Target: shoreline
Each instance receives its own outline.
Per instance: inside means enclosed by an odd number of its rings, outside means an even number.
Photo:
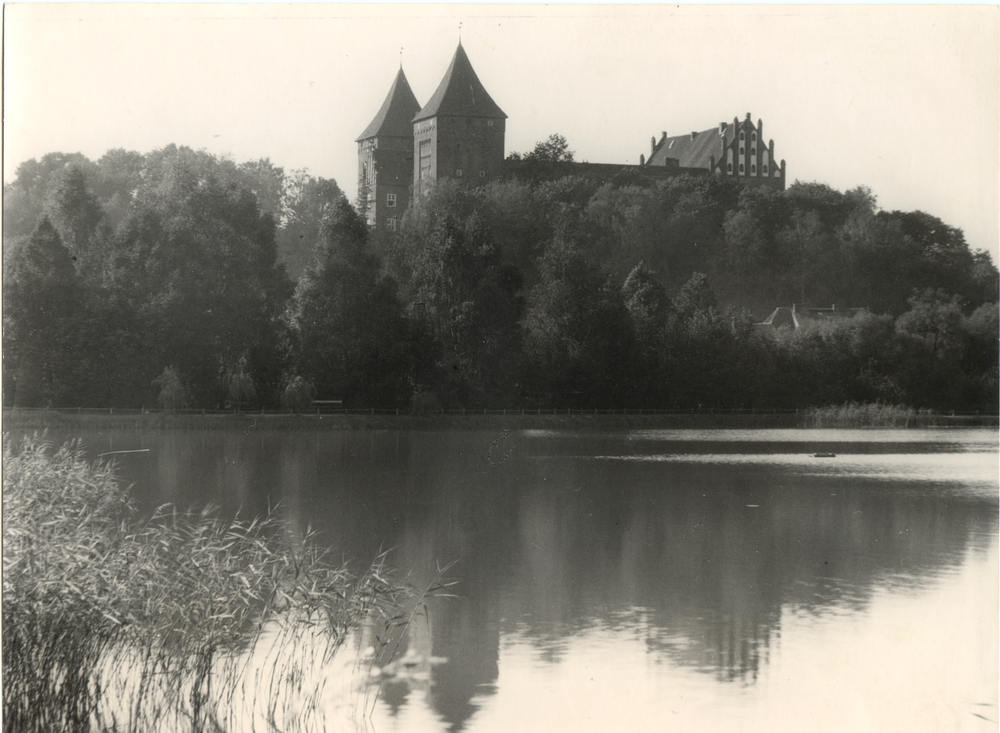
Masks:
[[[28,410],[11,409],[3,411],[3,430],[63,428],[180,430],[351,431],[396,430],[599,429],[610,430],[633,429],[808,429],[808,412],[765,412],[743,413],[703,412],[687,413],[639,413],[592,414],[583,412],[530,414],[517,411],[434,415],[356,414],[328,413],[320,414],[254,413],[181,414],[112,412],[72,412],[56,410]],[[852,426],[856,429],[995,428],[1000,424],[997,415],[964,415],[920,414],[909,425],[880,427]]]

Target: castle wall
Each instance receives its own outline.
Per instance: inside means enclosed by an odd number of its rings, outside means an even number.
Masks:
[[[411,174],[413,166],[413,156],[410,138],[380,137],[359,142],[359,185],[368,188],[367,224],[377,229],[397,229],[411,198]]]
[[[413,180],[415,188],[443,178],[460,178],[472,185],[477,185],[497,178],[501,175],[504,158],[505,120],[474,117],[439,116],[414,123],[413,156]]]

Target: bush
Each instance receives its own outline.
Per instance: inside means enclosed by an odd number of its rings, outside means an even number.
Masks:
[[[306,380],[298,374],[287,379],[286,383],[281,395],[280,404],[285,409],[302,411],[303,410],[308,410],[312,405],[316,392],[315,388],[312,383]]]
[[[189,395],[174,367],[167,365],[159,377],[152,381],[152,385],[159,390],[157,399],[163,409],[169,412],[184,408],[189,403]]]
[[[2,687],[4,731],[103,730],[221,730],[245,727],[247,713],[264,729],[320,729],[317,693],[302,681],[323,682],[313,667],[330,662],[354,633],[363,630],[376,641],[371,663],[403,632],[410,607],[423,597],[412,586],[389,581],[383,553],[367,571],[354,576],[345,564],[332,564],[307,536],[301,547],[291,547],[276,517],[250,522],[223,520],[215,510],[184,514],[166,505],[147,521],[139,521],[129,497],[108,464],[87,462],[77,444],[56,449],[36,436],[15,451],[5,437],[3,487]],[[445,585],[436,584],[426,592],[442,595]]]
[[[434,393],[429,391],[424,391],[418,388],[412,395],[410,403],[410,412],[415,415],[422,416],[439,413],[442,409],[442,405]]]

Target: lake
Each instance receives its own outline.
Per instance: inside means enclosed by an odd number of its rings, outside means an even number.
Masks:
[[[713,731],[996,731],[998,716],[998,440],[990,429],[849,430],[423,431],[262,431],[169,431],[51,432],[51,438],[82,437],[89,453],[149,449],[114,456],[144,512],[168,501],[185,508],[215,503],[226,513],[259,514],[276,505],[297,534],[311,526],[334,552],[367,564],[381,548],[392,548],[391,563],[423,583],[449,561],[460,599],[433,599],[406,652],[426,661],[421,674],[387,676],[364,729],[377,731],[644,730]]]

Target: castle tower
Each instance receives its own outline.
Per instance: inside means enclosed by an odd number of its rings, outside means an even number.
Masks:
[[[410,201],[413,170],[413,127],[411,121],[420,108],[401,67],[378,114],[357,139],[359,167],[359,194],[367,193],[367,221],[372,228],[395,230]]]
[[[415,192],[440,178],[459,178],[467,180],[473,185],[498,177],[504,160],[505,114],[488,94],[478,78],[460,42],[443,80],[428,102],[412,119],[412,178]]]

